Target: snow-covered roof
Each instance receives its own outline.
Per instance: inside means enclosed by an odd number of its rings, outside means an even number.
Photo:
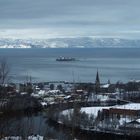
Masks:
[[[109,100],[109,97],[106,95],[97,95],[97,99],[101,101],[105,101]]]
[[[38,98],[40,97],[38,94],[32,93],[31,96]]]
[[[29,94],[26,92],[22,92],[19,94],[24,95]]]
[[[116,106],[112,107],[113,108],[123,109],[136,110],[140,110],[140,103],[128,103],[128,104]]]
[[[47,106],[47,103],[45,102],[41,102],[42,107],[43,106]]]
[[[132,118],[124,117],[126,118],[120,118],[119,121],[120,125],[123,125],[125,123],[129,123],[133,121]]]
[[[140,123],[140,119],[135,120],[139,123]]]
[[[67,95],[69,96],[65,96],[64,99],[68,99],[71,98],[71,95]]]
[[[37,93],[40,95],[44,95],[45,94],[45,90],[41,90]]]
[[[103,88],[107,88],[111,85],[110,84],[106,84],[101,86]]]
[[[60,92],[60,90],[49,90],[48,93],[56,93]]]
[[[140,80],[131,79],[131,80],[128,81],[130,82],[134,82],[139,83],[140,81]]]

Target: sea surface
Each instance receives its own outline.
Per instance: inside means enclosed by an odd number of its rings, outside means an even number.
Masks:
[[[60,48],[58,49],[0,49],[0,57],[3,57],[7,59],[10,69],[10,76],[11,82],[25,82],[29,79],[27,77],[31,76],[33,82],[37,82],[60,81],[64,81],[87,82],[94,82],[97,70],[98,69],[100,77],[100,81],[105,84],[109,79],[113,83],[119,81],[126,82],[133,79],[138,80],[140,79],[140,49],[127,49],[117,48],[113,49],[109,48],[90,48],[86,49],[74,48],[64,49]],[[66,62],[59,62],[55,60],[60,56],[71,57],[76,58],[76,61]]]

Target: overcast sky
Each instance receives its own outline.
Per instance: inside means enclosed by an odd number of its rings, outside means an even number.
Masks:
[[[105,37],[130,38],[140,38],[140,0],[0,0],[0,37],[31,38],[44,38],[65,37],[82,36]]]

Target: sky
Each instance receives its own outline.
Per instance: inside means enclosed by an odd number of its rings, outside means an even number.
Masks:
[[[0,38],[41,38],[76,37],[86,37],[84,36],[111,38],[125,38],[136,39],[134,38],[140,39],[140,0],[0,0]]]

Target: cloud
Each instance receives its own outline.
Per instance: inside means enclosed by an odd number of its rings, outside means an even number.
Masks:
[[[17,36],[16,30],[17,31],[24,36],[24,32],[30,33],[29,36],[39,37],[44,36],[48,37],[48,34],[52,36],[78,36],[76,35],[87,36],[101,35],[105,36],[117,34],[117,36],[126,36],[130,37],[129,33],[123,33],[120,31],[126,31],[128,30],[135,31],[140,30],[140,7],[139,9],[140,1],[138,0],[133,0],[135,1],[129,0],[0,0],[0,27],[1,35],[6,36],[10,35]],[[137,36],[134,31],[133,33],[131,33],[131,37],[139,36],[137,32]],[[6,30],[7,33],[2,34],[2,30]]]

